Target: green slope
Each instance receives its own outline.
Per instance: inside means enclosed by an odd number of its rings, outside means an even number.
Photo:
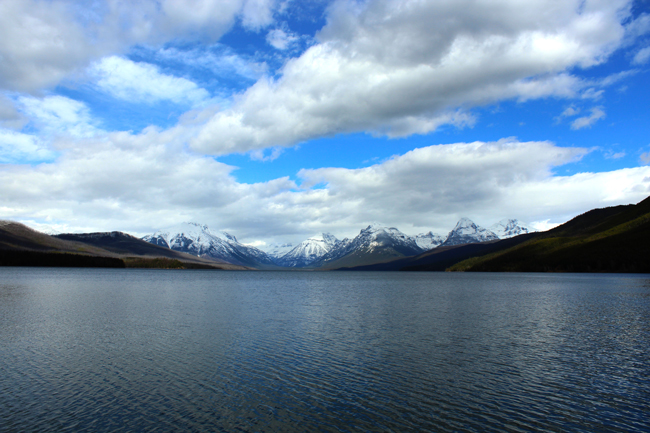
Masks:
[[[479,257],[472,258],[459,262],[448,269],[451,271],[505,271],[534,272],[650,272],[650,197],[637,204],[592,210],[550,231],[539,235],[517,246]]]

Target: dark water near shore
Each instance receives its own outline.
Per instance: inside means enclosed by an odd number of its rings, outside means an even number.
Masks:
[[[548,431],[650,431],[650,276],[511,274],[240,272],[0,268],[0,431]]]

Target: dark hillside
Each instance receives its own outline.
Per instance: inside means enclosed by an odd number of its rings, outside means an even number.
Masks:
[[[519,244],[538,234],[533,233],[531,234],[526,234],[503,240],[443,247],[439,247],[415,256],[402,258],[395,260],[363,266],[343,268],[337,270],[372,271],[444,271],[452,265],[468,258],[483,255]]]
[[[594,210],[581,215],[554,229],[517,246],[486,255],[465,260],[449,268],[453,271],[503,271],[536,272],[629,272],[650,273],[650,200],[646,199],[637,205],[621,206]]]
[[[61,234],[53,236],[56,238],[85,244],[106,250],[116,254],[127,255],[162,257],[184,261],[199,261],[213,264],[224,263],[215,259],[204,259],[185,253],[179,252],[147,242],[133,236],[117,231],[107,232],[76,234]]]
[[[122,267],[202,269],[247,269],[241,266],[220,263],[213,260],[204,259],[157,246],[120,232],[84,234],[73,234],[52,236],[39,232],[19,223],[8,221],[0,221],[0,266],[86,267]]]

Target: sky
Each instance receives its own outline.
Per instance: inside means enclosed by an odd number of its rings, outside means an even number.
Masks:
[[[505,218],[516,218],[543,231],[593,208],[636,203],[650,195],[650,0],[154,0],[1,0],[0,5],[0,219],[19,221],[39,230],[63,232],[123,231],[139,237],[182,222],[197,222],[234,235],[242,242],[263,247],[278,242],[299,242],[322,231],[349,238],[374,221],[412,235],[430,231],[444,235],[464,216],[485,227]]]

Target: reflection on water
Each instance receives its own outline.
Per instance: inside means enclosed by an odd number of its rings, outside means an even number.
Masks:
[[[187,431],[519,431],[523,430],[576,431],[625,431],[650,429],[646,414],[650,412],[650,279],[643,276],[512,274],[239,272],[0,268],[0,426],[7,431],[73,430],[114,431],[182,430]]]

